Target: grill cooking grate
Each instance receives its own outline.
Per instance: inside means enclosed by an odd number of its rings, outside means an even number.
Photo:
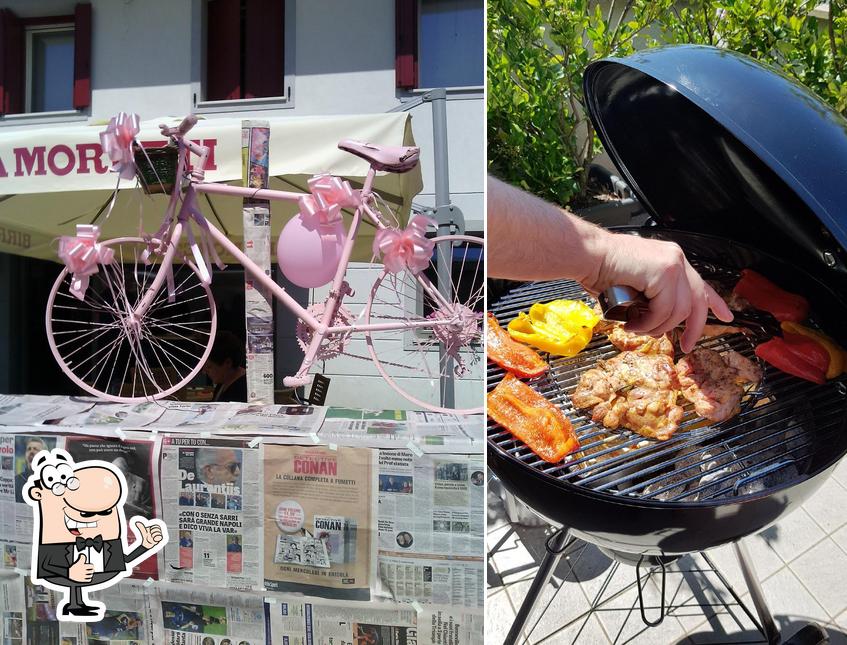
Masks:
[[[611,430],[591,421],[588,411],[573,408],[570,398],[583,372],[619,352],[603,335],[596,335],[586,349],[573,358],[549,357],[550,369],[547,375],[530,381],[531,386],[560,407],[571,421],[582,448],[557,464],[546,463],[499,425],[488,421],[487,438],[497,449],[554,479],[616,496],[688,503],[741,496],[804,479],[816,454],[827,449],[837,434],[844,431],[847,388],[838,380],[821,387],[784,374],[757,359],[754,347],[778,332],[778,324],[765,314],[739,314],[731,325],[747,329],[748,333],[727,334],[701,341],[698,346],[721,351],[732,349],[760,364],[765,376],[756,391],[748,390],[738,416],[713,426],[695,414],[692,403],[684,403],[684,416],[676,433],[667,441],[650,440],[625,429]],[[534,304],[560,298],[593,301],[577,283],[570,281],[527,283],[512,290],[491,309],[502,326]],[[689,257],[704,278],[731,287],[739,277],[737,272]],[[493,389],[504,375],[503,369],[488,363],[488,389]]]

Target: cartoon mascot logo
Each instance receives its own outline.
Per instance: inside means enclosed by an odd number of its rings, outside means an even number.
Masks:
[[[63,449],[41,450],[32,461],[33,473],[29,478],[23,492],[24,501],[34,508],[33,547],[31,575],[33,582],[66,593],[56,609],[61,620],[80,621],[97,621],[103,618],[105,607],[102,603],[88,600],[88,591],[112,586],[131,573],[134,566],[163,548],[168,539],[167,528],[161,520],[150,520],[137,516],[131,518],[136,547],[130,552],[126,540],[124,507],[127,491],[124,475],[112,465],[104,461],[92,460],[75,464],[71,456]]]

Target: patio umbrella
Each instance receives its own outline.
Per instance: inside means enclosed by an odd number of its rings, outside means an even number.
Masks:
[[[165,210],[167,195],[146,195],[131,181],[123,181],[113,209],[107,220],[103,206],[108,204],[118,178],[108,170],[108,160],[100,149],[99,134],[106,126],[105,121],[81,126],[49,126],[0,132],[0,252],[58,261],[55,241],[58,236],[75,234],[75,225],[92,223],[100,212],[101,239],[138,235],[140,228],[151,233],[158,229]],[[368,168],[366,161],[336,148],[339,140],[347,138],[388,145],[414,145],[410,116],[402,113],[345,116],[297,117],[272,117],[265,119],[270,125],[269,172],[271,189],[305,192],[308,177],[325,171],[349,179],[354,187],[361,186]],[[205,180],[242,185],[241,118],[201,118],[188,137],[213,147],[213,158]],[[413,196],[423,188],[420,167],[406,174],[379,173],[374,187],[405,224]],[[242,201],[240,197],[203,195],[199,201],[205,216],[239,245],[242,239]],[[146,146],[163,145],[166,141],[159,132],[158,124],[177,125],[183,117],[164,117],[143,121],[137,139]],[[277,236],[287,221],[297,212],[296,203],[271,202],[272,236]],[[370,261],[374,227],[362,226],[354,253],[354,261]]]

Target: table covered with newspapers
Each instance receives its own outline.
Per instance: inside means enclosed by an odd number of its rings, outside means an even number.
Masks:
[[[70,645],[119,643],[204,645],[323,644],[465,645],[483,642],[485,486],[482,418],[395,410],[359,410],[327,407],[169,402],[116,404],[83,397],[0,396],[0,552],[0,589],[4,644]],[[164,520],[170,538],[163,549],[136,567],[132,576],[90,597],[106,603],[105,619],[88,624],[58,621],[55,610],[62,594],[30,582],[34,512],[21,495],[32,470],[32,458],[42,449],[64,448],[76,462],[100,459],[123,472],[127,487],[125,514]]]

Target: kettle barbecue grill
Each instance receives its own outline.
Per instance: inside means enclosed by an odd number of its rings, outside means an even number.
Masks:
[[[811,321],[843,344],[847,341],[847,211],[847,122],[811,93],[779,73],[739,54],[710,47],[686,46],[648,50],[628,57],[594,62],[585,71],[584,86],[590,118],[617,168],[655,224],[622,231],[678,243],[703,277],[731,290],[742,268],[752,267],[788,290],[804,294],[812,305]],[[739,415],[722,423],[706,424],[688,403],[680,429],[666,442],[651,441],[626,430],[607,431],[569,401],[582,373],[617,352],[605,339],[596,338],[574,358],[551,358],[549,374],[532,381],[532,386],[564,410],[580,439],[581,449],[556,465],[542,461],[504,429],[490,421],[487,432],[489,466],[509,491],[560,530],[555,534],[506,642],[516,642],[568,539],[581,538],[624,562],[661,564],[678,556],[733,542],[764,632],[771,644],[780,637],[740,539],[767,527],[799,506],[823,484],[847,450],[847,381],[842,377],[819,386],[785,375],[765,364],[762,384],[745,395]],[[503,325],[533,304],[559,298],[591,300],[578,284],[567,280],[519,285],[494,302],[490,309]],[[766,313],[738,313],[734,325],[744,330],[700,341],[699,346],[720,350],[733,349],[756,361],[754,346],[779,333],[779,323]],[[500,367],[488,364],[488,389],[494,388],[504,374]]]

